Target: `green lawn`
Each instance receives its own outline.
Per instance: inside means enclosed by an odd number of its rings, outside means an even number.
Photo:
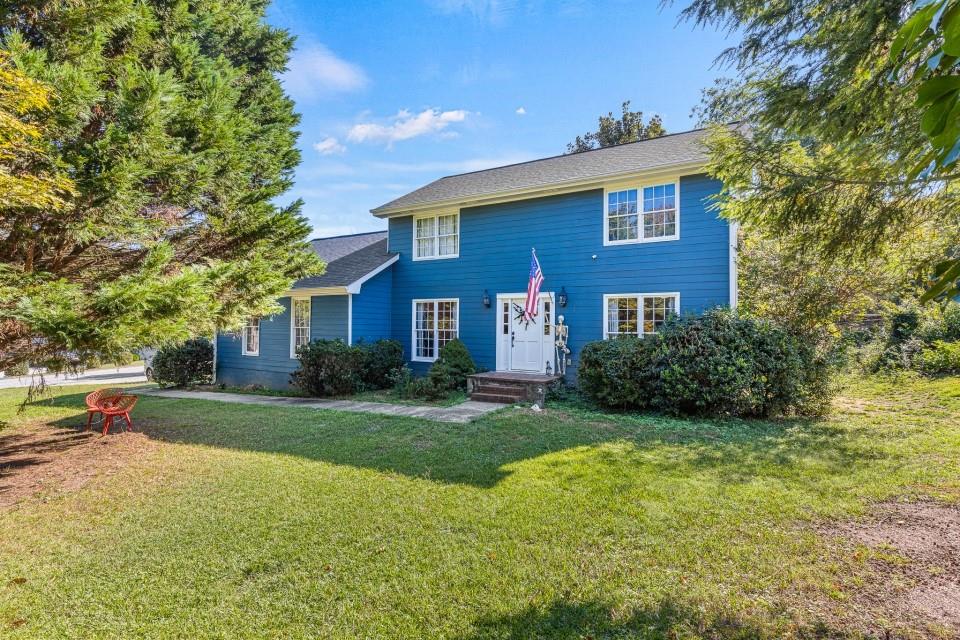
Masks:
[[[38,495],[0,513],[0,637],[438,638],[779,637],[816,631],[826,606],[841,608],[870,570],[863,554],[847,554],[815,532],[814,523],[866,513],[870,501],[899,496],[960,497],[960,378],[934,381],[858,382],[838,400],[836,412],[826,421],[687,421],[650,416],[610,415],[556,403],[540,414],[512,407],[465,426],[362,414],[142,398],[134,416],[144,436],[108,436],[96,445],[108,448],[125,440],[145,443],[129,461],[74,491],[45,486]],[[17,414],[23,391],[0,391],[1,438],[38,424],[80,425],[83,388],[69,387]],[[819,632],[840,634],[828,615]]]
[[[447,407],[462,403],[468,399],[466,392],[460,391],[451,392],[445,397],[436,399],[414,398],[402,398],[392,389],[373,389],[349,395],[328,397],[327,399],[385,403],[407,405],[423,405]],[[286,397],[308,397],[307,394],[294,389],[288,390],[256,389],[237,387],[220,387],[216,385],[204,385],[196,388],[205,391]]]

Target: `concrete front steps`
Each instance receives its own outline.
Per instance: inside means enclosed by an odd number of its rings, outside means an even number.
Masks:
[[[472,401],[496,403],[515,403],[528,402],[543,407],[545,400],[546,391],[550,383],[560,379],[560,376],[511,372],[504,372],[500,371],[476,374],[468,377],[467,386],[469,396]]]

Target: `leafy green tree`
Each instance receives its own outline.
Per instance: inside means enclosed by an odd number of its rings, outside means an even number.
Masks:
[[[915,10],[905,22],[890,47],[890,59],[895,65],[895,78],[902,87],[916,93],[918,106],[922,109],[920,128],[928,139],[931,148],[914,168],[911,175],[933,176],[943,180],[953,180],[960,176],[955,175],[960,154],[960,77],[957,73],[957,63],[960,58],[960,3],[956,0],[928,0],[915,4]],[[923,299],[939,297],[950,298],[960,295],[960,254],[955,250],[950,258],[939,263],[934,269],[935,279]]]
[[[136,347],[174,342],[221,327],[236,327],[244,316],[272,311],[276,297],[294,278],[322,268],[305,242],[310,228],[299,212],[300,202],[278,207],[276,201],[289,188],[299,156],[295,147],[297,116],[278,82],[293,42],[290,34],[265,24],[262,0],[69,0],[17,0],[0,5],[0,43],[5,71],[12,69],[53,90],[47,109],[40,102],[15,115],[32,129],[30,163],[20,165],[21,175],[34,179],[69,176],[73,187],[56,191],[60,202],[2,199],[0,212],[0,369],[25,360],[62,364],[67,357],[109,358]]]
[[[928,227],[917,229],[893,244],[883,246],[877,255],[868,260],[847,264],[823,261],[816,253],[803,254],[792,250],[789,238],[764,235],[760,229],[748,229],[742,236],[737,256],[740,291],[740,311],[754,316],[772,320],[814,340],[838,336],[844,326],[862,319],[865,314],[880,311],[888,301],[899,299],[916,299],[920,278],[915,265],[931,263],[944,252],[943,242],[936,230]]]
[[[890,50],[914,4],[911,0],[872,0],[861,2],[836,2],[832,0],[694,0],[681,15],[699,25],[719,25],[739,34],[742,39],[720,58],[736,75],[707,90],[700,117],[706,122],[721,123],[739,120],[745,124],[739,128],[717,127],[710,140],[711,171],[726,182],[719,204],[724,214],[786,239],[796,256],[816,256],[827,264],[870,265],[885,249],[918,228],[931,227],[944,239],[960,227],[957,177],[934,172],[921,175],[914,169],[930,157],[932,145],[922,129],[916,86],[897,82]],[[951,257],[949,248],[939,259]]]
[[[577,136],[575,140],[567,145],[567,153],[574,153],[661,136],[667,133],[658,114],[653,116],[645,124],[642,111],[630,111],[630,101],[625,101],[622,105],[622,114],[619,119],[615,118],[612,112],[598,118],[598,130],[586,133],[582,136]]]

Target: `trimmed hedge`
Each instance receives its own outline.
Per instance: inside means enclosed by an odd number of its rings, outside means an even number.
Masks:
[[[806,341],[769,322],[740,317],[730,310],[717,308],[698,316],[674,317],[664,324],[656,335],[643,338],[626,338],[588,343],[581,353],[578,375],[582,391],[603,406],[624,409],[651,409],[677,415],[718,415],[763,417],[791,414],[816,415],[826,411],[830,401],[829,366]]]
[[[650,393],[654,383],[652,363],[653,341],[636,337],[625,336],[620,338],[587,343],[581,351],[577,373],[580,390],[600,404],[608,407],[644,409],[649,408],[652,397]]]
[[[366,389],[387,387],[392,385],[392,377],[404,365],[402,344],[392,340],[381,340],[371,343],[359,343],[355,345],[348,345],[341,340],[315,340],[298,349],[299,369],[291,375],[291,382],[306,393],[313,396],[350,395]]]
[[[376,389],[382,389],[392,386],[391,379],[395,372],[403,368],[404,363],[403,347],[399,341],[383,339],[367,344],[361,343],[357,346],[363,351],[363,364],[362,381],[367,388]]]
[[[154,380],[162,385],[169,384],[180,387],[185,386],[208,383],[212,380],[213,372],[213,346],[210,340],[203,338],[195,338],[178,345],[163,346],[155,355],[152,364]]]

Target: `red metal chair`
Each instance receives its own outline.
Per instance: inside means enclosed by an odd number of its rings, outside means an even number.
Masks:
[[[116,388],[103,388],[90,393],[86,396],[85,401],[88,413],[87,430],[91,430],[93,417],[97,414],[102,414],[101,404],[115,402],[122,394],[122,389]]]
[[[121,416],[127,421],[127,431],[131,431],[133,427],[130,414],[138,400],[138,396],[134,395],[122,395],[100,405],[100,411],[105,417],[105,421],[103,431],[103,436],[107,435],[115,417]]]

